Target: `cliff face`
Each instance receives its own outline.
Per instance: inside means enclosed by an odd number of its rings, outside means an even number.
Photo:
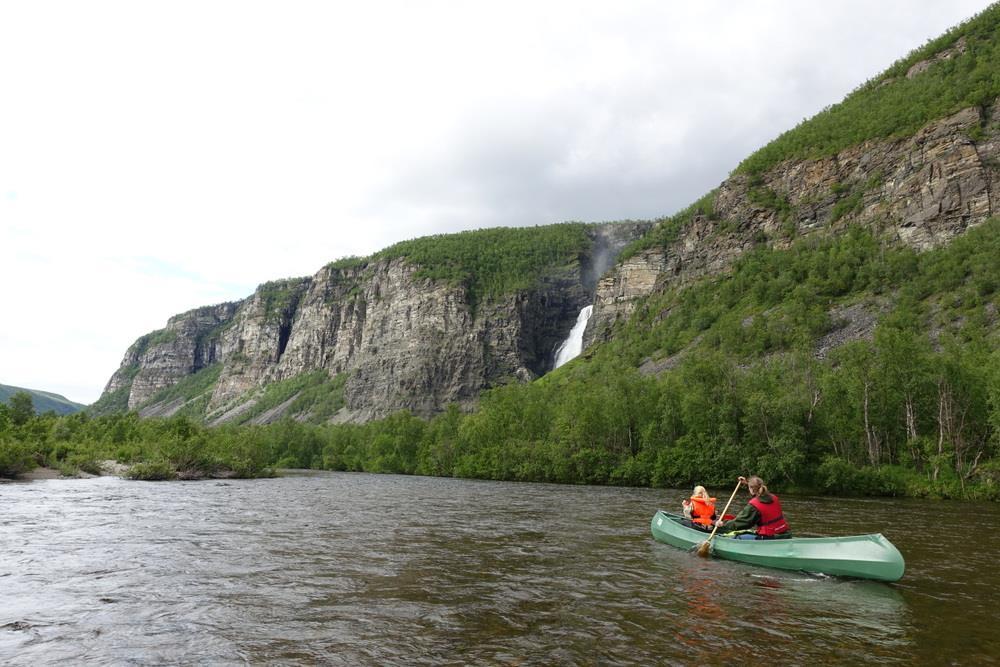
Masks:
[[[695,215],[666,247],[649,248],[625,260],[600,280],[596,292],[594,313],[588,327],[586,342],[608,338],[615,322],[629,317],[637,299],[675,284],[683,284],[704,275],[724,271],[737,257],[762,242],[783,248],[795,238],[825,230],[835,233],[853,224],[867,225],[915,248],[924,249],[941,245],[993,215],[1000,205],[1000,104],[985,108],[969,108],[927,125],[910,138],[865,142],[823,159],[785,161],[756,178],[740,173],[720,184],[710,215]]]
[[[149,404],[157,392],[212,364],[221,362],[221,372],[211,391],[206,417],[213,424],[235,419],[254,406],[259,388],[321,368],[331,377],[344,374],[344,408],[334,418],[339,421],[366,421],[406,408],[420,415],[431,415],[451,403],[470,404],[488,387],[531,380],[551,369],[554,352],[572,326],[581,308],[591,302],[598,278],[626,244],[648,231],[649,223],[622,223],[590,227],[590,246],[565,265],[550,268],[532,287],[470,305],[465,286],[419,277],[419,268],[403,258],[382,259],[345,268],[325,267],[312,277],[267,283],[242,302],[198,309],[172,318],[165,329],[143,337],[132,346],[106,388],[106,394],[128,391],[128,409],[142,408],[144,414],[169,414],[183,405],[183,400],[164,405]]]
[[[221,331],[232,319],[238,308],[239,303],[226,303],[218,305],[200,308],[170,318],[165,329],[141,337],[127,351],[120,367],[112,376],[104,390],[105,395],[123,391],[128,391],[127,404],[131,410],[145,402],[159,391],[175,384],[183,378],[219,361],[221,357]]]

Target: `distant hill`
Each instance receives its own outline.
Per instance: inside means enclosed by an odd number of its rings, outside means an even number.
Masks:
[[[54,393],[0,384],[0,403],[7,403],[12,395],[18,392],[26,392],[31,395],[36,414],[51,411],[61,415],[74,413],[86,409],[85,405],[73,402],[62,396]]]

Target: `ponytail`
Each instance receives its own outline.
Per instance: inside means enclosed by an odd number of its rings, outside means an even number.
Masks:
[[[759,476],[751,476],[747,481],[748,486],[751,490],[752,495],[759,497],[764,497],[770,495],[764,482]],[[753,489],[757,489],[757,493],[753,493]]]

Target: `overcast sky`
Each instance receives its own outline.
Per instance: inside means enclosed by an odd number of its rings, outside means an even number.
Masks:
[[[672,213],[716,186],[747,154],[875,75],[902,55],[987,6],[985,0],[586,2],[329,2],[186,2],[10,0],[0,3],[0,383],[58,392],[80,403],[95,401],[132,341],[188,308],[247,297],[261,281],[312,274],[337,257],[369,254],[396,241],[433,233],[493,226],[656,217]]]

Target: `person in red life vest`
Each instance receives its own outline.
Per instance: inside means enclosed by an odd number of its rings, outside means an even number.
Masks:
[[[741,476],[738,483],[747,485],[751,497],[748,503],[736,517],[729,521],[717,520],[718,533],[752,530],[755,532],[738,535],[738,539],[770,539],[778,537],[791,537],[790,528],[784,517],[778,496],[769,492],[762,479],[754,475],[748,479]]]
[[[682,503],[685,517],[691,520],[694,526],[707,529],[711,527],[716,517],[715,510],[716,498],[710,497],[705,487],[699,485],[694,487],[693,493],[689,499],[685,499]]]

